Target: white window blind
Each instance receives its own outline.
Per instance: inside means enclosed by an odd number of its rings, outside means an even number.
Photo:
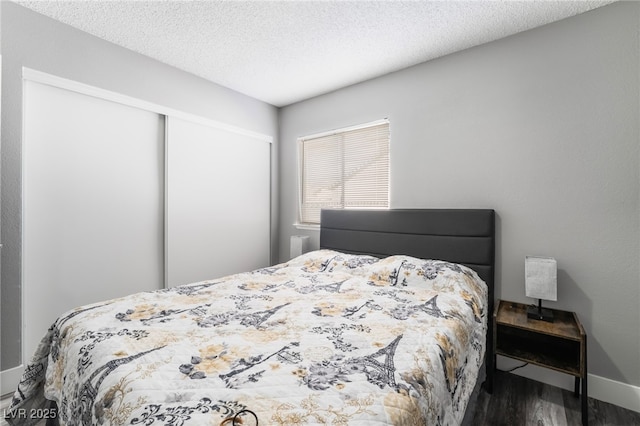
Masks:
[[[365,125],[300,139],[300,172],[301,185],[300,222],[306,224],[320,224],[320,209],[325,208],[389,208],[389,121],[383,120]]]

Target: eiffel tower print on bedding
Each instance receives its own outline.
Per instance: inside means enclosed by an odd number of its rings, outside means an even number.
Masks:
[[[208,425],[231,424],[233,417],[251,411],[262,425],[288,425],[323,424],[451,425],[460,424],[484,358],[488,316],[487,287],[474,271],[459,264],[396,255],[381,259],[320,249],[272,267],[165,290],[137,294],[82,307],[64,314],[48,330],[18,386],[8,416],[13,425],[37,424],[40,414],[53,414],[60,425]]]

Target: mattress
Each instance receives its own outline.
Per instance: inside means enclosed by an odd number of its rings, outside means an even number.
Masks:
[[[485,351],[488,312],[486,285],[473,270],[458,264],[396,255],[382,259],[320,249],[272,267],[159,291],[142,293],[77,308],[60,316],[44,336],[17,389],[10,410],[13,425],[34,424],[42,417],[55,417],[63,425],[219,425],[239,414],[254,413],[261,424],[278,425],[336,424],[363,425],[460,425],[479,374]],[[57,411],[49,411],[49,401],[55,402]]]

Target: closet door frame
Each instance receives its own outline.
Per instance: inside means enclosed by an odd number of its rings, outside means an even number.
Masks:
[[[26,80],[47,85],[114,102],[166,116],[173,117],[247,136],[253,138],[273,144],[273,137],[215,120],[193,114],[188,113],[161,105],[82,83],[67,79],[43,72],[23,67],[23,81]]]
[[[24,95],[27,82],[39,83],[82,94],[132,107],[163,116],[166,136],[166,127],[171,117],[176,118],[242,135],[254,139],[272,144],[274,138],[268,135],[252,131],[200,116],[188,113],[161,105],[64,78],[29,68],[23,67],[22,71],[23,87],[23,117],[25,117],[26,107],[24,101]],[[25,335],[25,292],[24,231],[22,235],[21,262],[21,303],[21,350],[22,366],[27,365],[31,354],[25,351],[26,342]],[[165,164],[162,172],[165,178],[164,187],[164,233],[165,247],[163,248],[165,264],[162,271],[166,273],[167,247],[166,249],[167,221],[167,151],[168,144],[165,138],[164,149]],[[270,213],[269,222],[269,252],[268,257],[273,263],[272,243],[273,245],[271,230],[274,223]],[[273,188],[271,185],[269,197],[272,211],[273,203]],[[24,144],[25,132],[25,125],[23,119],[22,139]],[[269,167],[272,173],[273,158],[271,154]],[[166,274],[163,286],[167,288],[167,279]],[[23,171],[25,160],[23,156]],[[272,145],[269,150],[272,152]]]

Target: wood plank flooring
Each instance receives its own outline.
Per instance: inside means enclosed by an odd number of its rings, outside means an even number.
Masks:
[[[479,396],[473,425],[480,426],[577,426],[582,424],[580,399],[575,397],[573,392],[508,373],[496,372],[493,395],[482,391]],[[589,426],[629,426],[640,425],[640,413],[635,412],[600,401],[589,398]]]
[[[580,399],[574,397],[572,392],[508,373],[496,372],[494,391],[491,396],[482,390],[479,396],[475,415],[472,424],[476,426],[581,426],[581,414]],[[589,398],[589,426],[640,426],[640,413],[628,410],[603,402]],[[46,426],[44,421],[36,426]],[[0,418],[0,426],[6,424]]]

